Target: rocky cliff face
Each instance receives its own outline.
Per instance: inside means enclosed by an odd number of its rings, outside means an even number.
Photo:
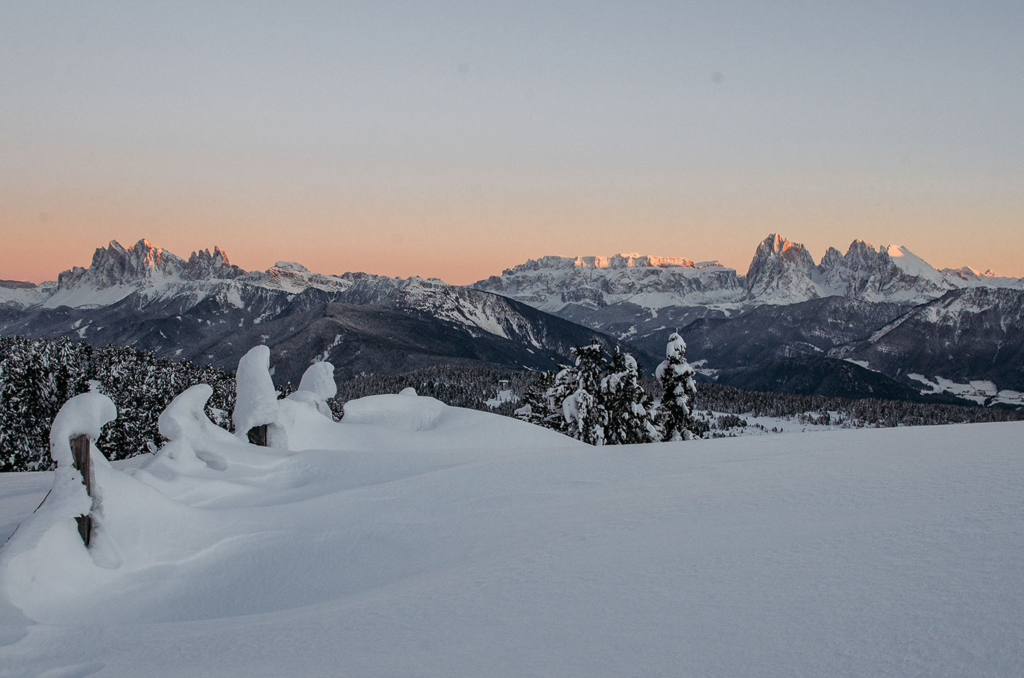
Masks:
[[[237,277],[245,272],[230,264],[226,256],[218,247],[212,254],[207,250],[192,253],[187,261],[161,248],[153,246],[148,240],[142,239],[127,249],[114,240],[105,248],[96,248],[89,268],[76,267],[61,273],[58,278],[57,291],[86,288],[99,290],[144,282],[168,282],[190,280],[229,279]]]
[[[623,303],[633,304],[646,308],[657,308],[687,304],[708,305],[735,302],[743,293],[743,280],[735,271],[716,262],[695,263],[683,258],[653,257],[629,254],[610,257],[545,257],[522,264],[474,284],[474,288],[510,297],[549,312],[556,312],[573,305],[595,308]]]
[[[746,279],[746,289],[743,299],[748,302],[778,304],[794,303],[822,296],[820,288],[813,280],[815,265],[812,257],[802,244],[792,242],[776,234],[772,234],[759,244],[747,272]]]

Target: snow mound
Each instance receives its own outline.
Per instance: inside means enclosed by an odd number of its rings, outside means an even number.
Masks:
[[[498,416],[449,408],[431,431],[374,430],[392,438],[371,448],[340,450],[374,427],[322,421],[335,432],[334,448],[287,453],[253,448],[233,438],[217,450],[226,464],[172,473],[157,460],[140,470],[96,469],[105,491],[102,528],[91,549],[84,548],[69,517],[55,515],[49,499],[0,550],[0,672],[9,675],[197,676],[260,675],[608,676],[639,675],[947,675],[1022,675],[1024,518],[1019,480],[1024,472],[1020,423],[841,431],[802,435],[594,448],[558,436],[531,440],[527,424],[505,428]],[[203,393],[196,392],[179,401],[174,420],[187,433]],[[473,427],[509,449],[455,448]],[[0,515],[13,500],[18,473],[0,477]],[[420,443],[437,435],[450,443],[427,450]],[[412,407],[422,399],[393,395]]]
[[[318,362],[311,365],[304,373],[300,381],[298,391],[310,393],[321,399],[326,400],[334,397],[337,393],[337,385],[334,378],[335,367],[330,362]]]
[[[406,389],[397,395],[385,395],[371,396],[347,402],[344,407],[344,422],[351,424],[373,425],[403,431],[424,431],[436,428],[450,407],[433,398],[416,396],[414,389]]]

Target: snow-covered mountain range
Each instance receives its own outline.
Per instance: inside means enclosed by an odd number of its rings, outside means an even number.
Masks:
[[[567,358],[571,347],[596,337],[610,346],[615,342],[595,332],[504,297],[418,277],[403,279],[359,273],[328,275],[311,272],[299,264],[281,261],[266,271],[246,271],[232,264],[221,250],[194,252],[187,260],[142,240],[127,249],[116,242],[95,251],[90,267],[61,272],[57,282],[32,285],[9,283],[0,288],[0,333],[48,338],[68,336],[99,345],[111,343],[153,350],[165,357],[188,359],[230,369],[250,346],[263,342],[275,348],[281,378],[297,379],[313,356],[335,363],[340,379],[365,373],[394,373],[440,363],[479,362],[546,369]]]
[[[473,287],[507,296],[550,312],[560,312],[573,305],[594,308],[626,303],[650,310],[679,306],[702,306],[728,310],[764,304],[791,304],[834,295],[866,301],[918,304],[935,299],[952,290],[980,286],[1024,290],[1024,279],[1000,277],[989,271],[981,275],[969,267],[937,270],[903,246],[876,247],[856,239],[844,254],[831,247],[817,264],[804,246],[772,233],[757,247],[745,276],[716,262],[695,263],[687,259],[622,254],[610,257],[543,257],[505,270],[502,274],[475,283]]]
[[[804,246],[772,233],[758,245],[745,276],[716,262],[695,263],[687,259],[624,255],[609,257],[548,257],[532,260],[474,284],[476,288],[502,294],[657,352],[667,331],[679,330],[690,344],[690,354],[706,377],[747,387],[758,384],[765,365],[793,359],[793,369],[806,369],[805,355],[832,362],[836,370],[848,369],[834,361],[844,358],[925,392],[908,374],[926,375],[928,384],[960,384],[945,390],[990,394],[977,400],[1024,404],[1024,323],[1019,314],[1024,301],[1024,279],[998,276],[991,271],[980,273],[968,267],[937,270],[903,246],[876,247],[856,239],[844,253],[830,247],[817,264]],[[979,392],[968,384],[980,380],[985,386]]]
[[[719,263],[630,254],[607,257],[541,257],[465,288],[418,277],[404,279],[360,273],[320,274],[292,262],[280,262],[266,271],[246,271],[230,263],[222,250],[193,252],[187,260],[142,240],[127,249],[115,242],[96,250],[90,267],[67,270],[51,283],[0,282],[0,333],[49,338],[67,336],[97,344],[116,343],[228,368],[252,345],[265,342],[274,347],[283,379],[298,378],[311,355],[334,361],[340,379],[364,373],[394,373],[438,363],[483,362],[544,369],[567,357],[570,347],[596,336],[606,343],[628,342],[644,363],[663,352],[667,334],[678,329],[690,344],[690,355],[706,377],[750,385],[760,365],[806,356],[850,362],[924,391],[921,384],[984,382],[985,389],[1008,402],[1024,401],[1024,337],[1024,280],[966,268],[937,270],[902,246],[875,247],[857,239],[844,254],[831,247],[817,264],[804,246],[773,234],[758,245],[745,276]]]

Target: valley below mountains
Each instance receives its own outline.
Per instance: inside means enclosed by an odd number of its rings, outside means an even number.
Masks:
[[[831,247],[817,265],[805,247],[772,233],[758,246],[745,276],[716,262],[695,263],[685,259],[663,259],[633,255],[580,258],[547,257],[530,261],[475,284],[476,288],[503,294],[629,342],[652,353],[659,351],[666,331],[679,331],[689,344],[688,356],[704,378],[743,388],[836,396],[909,398],[941,394],[982,404],[1024,405],[1024,280],[966,268],[936,270],[905,247],[876,247],[855,240],[844,254]]]
[[[90,266],[62,272],[56,282],[38,284],[0,280],[0,334],[44,338],[69,337],[99,346],[114,343],[231,370],[246,351],[256,344],[268,344],[274,353],[275,379],[294,382],[314,359],[333,362],[339,381],[365,374],[396,374],[434,365],[496,365],[532,370],[550,369],[569,360],[571,346],[598,340],[608,348],[630,351],[648,371],[662,358],[668,333],[679,331],[688,343],[688,357],[704,380],[750,389],[834,396],[959,402],[1024,407],[1024,280],[966,268],[936,270],[904,247],[876,247],[855,240],[844,254],[831,247],[817,264],[804,246],[773,234],[760,243],[744,276],[718,262],[694,262],[684,258],[623,255],[608,257],[545,257],[527,262],[469,286],[453,286],[436,279],[394,278],[363,273],[319,274],[294,263],[280,262],[266,271],[246,271],[230,263],[223,251],[199,251],[184,259],[142,240],[127,249],[114,241],[95,252]]]

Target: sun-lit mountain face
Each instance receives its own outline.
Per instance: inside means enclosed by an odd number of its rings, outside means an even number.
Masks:
[[[580,268],[611,269],[626,268],[667,268],[671,267],[694,268],[702,268],[712,266],[721,266],[720,261],[708,261],[696,263],[692,260],[681,257],[667,257],[644,255],[633,253],[622,253],[610,256],[578,256],[571,260],[573,267]],[[569,258],[545,257],[545,261],[549,259],[555,260],[562,259],[568,262]]]
[[[745,276],[715,260],[698,262],[685,257],[645,255],[634,252],[605,256],[546,256],[530,260],[470,286],[508,296],[549,312],[574,304],[592,307],[629,303],[650,309],[690,305],[737,309],[760,304],[785,304],[829,296],[901,303],[923,303],[956,288],[980,286],[1024,289],[1022,279],[1000,277],[990,270],[982,274],[969,267],[937,270],[904,246],[890,245],[877,248],[863,240],[853,240],[845,254],[830,246],[817,264],[804,245],[773,233],[759,243]],[[314,272],[299,263],[280,261],[266,271],[246,271],[234,265],[220,248],[193,251],[186,260],[144,238],[126,248],[116,241],[95,250],[90,267],[75,267],[60,274],[56,283],[33,284],[10,281],[0,284],[0,304],[28,307],[41,303],[48,306],[100,306],[118,301],[137,289],[151,297],[173,295],[185,286],[198,290],[215,282],[243,278],[251,284],[298,293],[309,287],[333,292],[347,290],[357,277],[378,277],[371,274],[328,275]],[[434,279],[431,284],[449,287],[445,282]]]

